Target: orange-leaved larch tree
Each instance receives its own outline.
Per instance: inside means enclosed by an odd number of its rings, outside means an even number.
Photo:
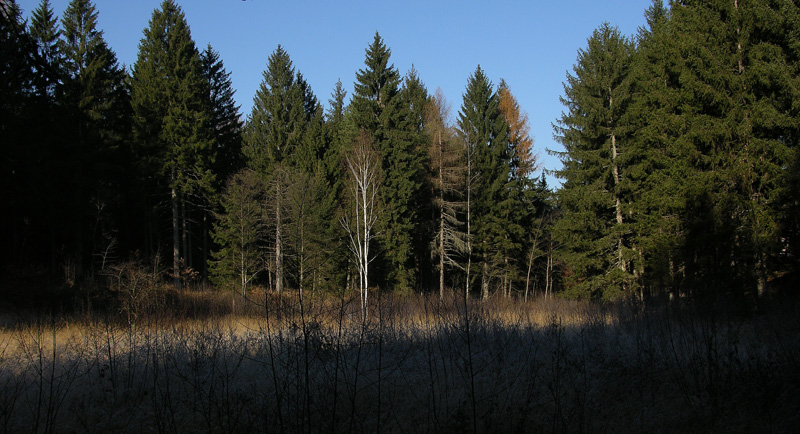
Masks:
[[[537,162],[536,156],[532,153],[533,139],[530,134],[530,130],[528,114],[520,108],[518,101],[510,91],[505,81],[501,80],[499,87],[499,108],[508,123],[509,129],[509,140],[513,154],[511,159],[512,163],[512,170],[515,174],[517,179],[526,178],[536,170]]]

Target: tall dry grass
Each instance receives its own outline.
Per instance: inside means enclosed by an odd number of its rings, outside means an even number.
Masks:
[[[639,306],[607,306],[560,300],[537,300],[526,303],[501,298],[482,302],[455,297],[444,301],[425,296],[399,297],[375,294],[367,324],[361,321],[358,298],[311,295],[302,300],[292,294],[280,297],[255,291],[247,298],[210,292],[165,295],[160,309],[128,315],[27,316],[8,323],[0,332],[0,431],[9,433],[206,432],[356,433],[543,432],[793,432],[800,421],[800,370],[800,317],[791,303],[750,317],[716,314],[668,305],[647,311]]]

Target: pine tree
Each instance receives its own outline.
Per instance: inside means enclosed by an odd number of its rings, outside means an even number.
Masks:
[[[155,10],[141,41],[132,79],[132,102],[134,113],[135,152],[141,165],[142,177],[147,183],[150,194],[158,195],[165,191],[169,193],[171,207],[172,235],[173,283],[179,288],[184,264],[191,266],[190,228],[189,213],[192,198],[201,197],[209,191],[214,183],[212,142],[206,129],[208,115],[205,104],[208,92],[208,82],[203,78],[201,61],[183,12],[172,0],[165,0],[159,9]],[[154,239],[157,213],[149,215],[150,238]]]
[[[557,139],[566,150],[560,155],[564,168],[556,173],[565,181],[559,193],[562,217],[556,225],[556,234],[563,246],[564,259],[575,278],[569,289],[572,296],[613,298],[629,293],[633,284],[630,262],[629,231],[625,221],[627,199],[624,194],[626,173],[622,163],[630,129],[625,118],[630,99],[629,70],[633,46],[616,28],[604,24],[589,37],[587,50],[579,50],[578,61],[564,86],[565,96],[561,99],[567,110],[560,118],[555,128]]]

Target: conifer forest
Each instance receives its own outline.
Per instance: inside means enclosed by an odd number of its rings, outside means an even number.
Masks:
[[[435,83],[423,83],[417,70],[400,71],[393,65],[391,43],[378,32],[363,44],[364,66],[330,90],[312,89],[283,45],[264,50],[262,80],[249,113],[242,113],[224,60],[212,45],[197,46],[178,0],[165,0],[142,28],[135,64],[122,66],[98,25],[99,9],[89,0],[71,0],[65,10],[56,12],[47,0],[25,15],[14,0],[0,0],[0,186],[0,432],[694,432],[792,432],[800,421],[800,260],[800,2],[793,0],[654,0],[636,34],[624,35],[611,23],[598,23],[563,79],[562,116],[552,120],[553,135],[564,151],[540,149],[531,137],[528,115],[504,79],[493,81],[479,65],[465,78],[461,99],[449,102]],[[563,166],[545,170],[538,155],[555,153]]]

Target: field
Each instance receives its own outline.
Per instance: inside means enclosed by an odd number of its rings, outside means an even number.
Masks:
[[[217,292],[186,292],[156,308],[62,315],[4,313],[0,334],[0,431],[8,433],[178,433],[201,432],[337,433],[632,432],[794,432],[800,424],[800,315],[794,303],[777,303],[742,316],[721,308],[702,311],[672,303],[658,306],[606,305],[539,299],[527,302],[499,299],[482,302],[455,297],[444,301],[425,296],[373,296],[368,321],[362,321],[358,299],[328,297],[267,297],[256,294],[247,299]]]

